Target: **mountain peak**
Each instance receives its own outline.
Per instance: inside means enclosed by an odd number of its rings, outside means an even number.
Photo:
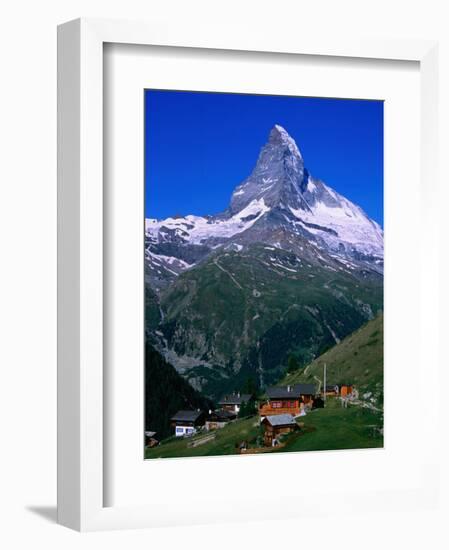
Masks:
[[[308,174],[305,169],[302,156],[294,140],[281,125],[275,124],[271,129],[268,140],[262,148],[255,166],[252,172],[235,190],[231,198],[230,213],[234,214],[242,210],[255,200],[264,199],[264,204],[270,208],[278,206],[284,208],[290,206],[296,209],[307,207],[302,195],[308,180]]]
[[[271,134],[277,135],[278,134],[282,136],[285,136],[283,135],[290,137],[288,133],[285,129],[285,128],[278,124],[274,124],[274,125],[271,130],[270,133]]]
[[[270,132],[270,135],[276,136],[278,135],[282,137],[287,137],[291,139],[291,137],[288,133],[286,129],[282,126],[278,124],[274,124]]]
[[[280,145],[288,148],[292,154],[299,156],[302,160],[302,156],[297,146],[295,141],[289,134],[285,129],[285,128],[278,124],[275,124],[271,130],[269,136],[268,143],[275,146]]]

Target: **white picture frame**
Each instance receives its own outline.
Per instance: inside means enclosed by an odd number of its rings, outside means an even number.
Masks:
[[[429,243],[423,273],[424,281],[430,284],[420,310],[423,319],[438,319],[438,242],[439,220],[437,215],[438,177],[437,167],[438,129],[437,81],[439,70],[438,45],[436,41],[363,39],[359,37],[314,37],[308,33],[298,37],[238,32],[229,35],[224,28],[207,28],[199,34],[189,27],[178,24],[169,29],[150,23],[81,19],[61,25],[58,29],[58,522],[77,530],[91,530],[144,527],[214,521],[203,501],[203,508],[193,516],[174,506],[170,514],[165,506],[105,506],[104,413],[106,409],[104,395],[104,271],[103,120],[103,61],[105,44],[127,44],[229,51],[275,54],[326,56],[330,57],[408,61],[419,63],[421,94],[421,120],[420,139],[422,191],[425,195],[426,238]],[[439,478],[433,475],[423,475],[416,485],[397,494],[366,495],[365,509],[372,510],[389,500],[395,504],[406,502],[417,508],[422,500],[437,502]],[[435,323],[431,332],[422,324],[420,336],[429,350],[429,379],[437,384],[441,359],[438,344],[438,327]],[[222,520],[256,519],[266,517],[254,510],[254,501],[243,500],[233,506],[214,504]],[[306,516],[308,511],[299,506],[291,515]],[[354,506],[348,499],[341,508],[350,513]],[[436,429],[429,437],[436,446],[439,433]],[[440,464],[442,456],[435,456],[434,465]],[[431,414],[439,413],[436,402]],[[317,504],[324,495],[315,495]]]

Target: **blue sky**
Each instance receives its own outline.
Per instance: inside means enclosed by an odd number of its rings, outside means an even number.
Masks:
[[[320,179],[363,208],[367,214],[383,226],[383,102],[376,101],[276,96],[145,90],[145,155],[146,217],[162,218],[177,214],[213,214],[224,210],[228,205],[233,189],[250,174],[257,160],[261,147],[266,143],[270,129],[277,123],[284,127],[295,140],[303,156],[306,167],[313,176]]]

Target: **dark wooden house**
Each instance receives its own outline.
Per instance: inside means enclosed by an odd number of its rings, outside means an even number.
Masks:
[[[297,424],[293,415],[289,414],[278,414],[280,415],[267,416],[261,421],[264,428],[264,446],[272,446],[279,442],[279,437],[283,434],[289,433],[299,429]]]
[[[219,410],[215,411],[211,411],[208,415],[205,424],[206,430],[212,430],[222,428],[232,421],[236,419],[237,416],[236,413],[228,410]]]
[[[311,409],[316,393],[316,388],[315,384],[305,384],[301,383],[292,385],[268,387],[266,391],[267,400],[259,406],[259,416],[264,417],[269,415],[290,414],[296,416],[300,414],[308,405]]]
[[[325,397],[331,397],[338,396],[339,394],[339,386],[337,385],[326,385],[325,391],[323,392],[321,392],[327,396]]]
[[[197,429],[205,424],[205,415],[204,411],[198,410],[179,410],[171,419],[171,424],[177,437],[192,435],[196,433]]]
[[[219,407],[223,409],[238,414],[242,405],[243,404],[249,402],[253,396],[250,394],[242,394],[239,392],[233,392],[232,394],[223,396],[218,403]]]

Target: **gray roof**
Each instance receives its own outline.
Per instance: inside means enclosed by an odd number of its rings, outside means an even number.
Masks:
[[[274,427],[275,426],[283,426],[296,425],[296,422],[292,414],[281,414],[279,415],[271,415],[264,418]]]
[[[282,387],[275,386],[267,388],[266,392],[267,396],[271,399],[279,399],[283,398],[285,399],[298,397],[302,395],[315,395],[316,391],[316,384],[305,384],[301,383],[288,386],[280,386]]]
[[[203,411],[193,410],[180,410],[170,419],[173,421],[178,421],[195,422],[203,413]]]
[[[220,405],[227,405],[225,404],[234,405],[240,405],[244,402],[248,402],[251,398],[251,394],[240,394],[236,393],[234,394],[226,395],[222,397],[220,401],[217,403]]]
[[[236,413],[230,411],[224,410],[216,410],[218,411],[213,411],[210,413],[208,419],[213,418],[219,420],[223,420],[223,421],[235,419],[236,417]]]

